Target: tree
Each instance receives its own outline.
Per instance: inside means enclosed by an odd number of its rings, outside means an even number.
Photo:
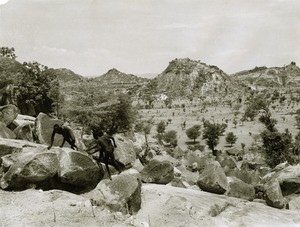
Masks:
[[[134,122],[136,118],[136,112],[132,107],[130,97],[126,95],[123,94],[118,96],[117,103],[109,110],[109,114],[108,115],[110,119],[107,123],[110,127],[110,129],[109,129],[113,134],[119,132],[129,131],[131,129]]]
[[[245,110],[244,116],[243,116],[245,119],[250,118],[251,121],[255,120],[254,119],[258,114],[260,110],[262,110],[267,111],[268,109],[269,104],[265,101],[265,99],[262,95],[258,95],[250,99],[250,100]]]
[[[37,62],[24,62],[23,64],[25,69],[22,73],[18,78],[15,85],[17,86],[17,99],[18,107],[22,110],[25,104],[33,105],[37,113],[41,112],[48,113],[53,112],[53,102],[54,104],[53,96],[59,96],[59,85],[57,77],[52,70],[49,70],[47,66],[42,65]]]
[[[142,164],[147,164],[147,160],[146,158],[150,149],[149,146],[148,139],[148,135],[150,134],[152,126],[153,126],[153,120],[151,119],[147,119],[149,120],[144,120],[138,121],[138,122],[135,126],[135,131],[143,133],[145,138],[145,142],[146,148],[144,154],[141,154],[143,155],[139,157]]]
[[[165,122],[164,121],[160,121],[157,126],[157,129],[156,130],[158,134],[163,134],[165,132],[166,126]]]
[[[259,117],[259,121],[264,124],[267,129],[272,132],[276,131],[275,124],[276,126],[277,120],[272,118],[271,117],[271,113],[268,111]]]
[[[285,161],[290,161],[291,152],[293,148],[292,136],[288,129],[286,129],[284,133],[279,132],[275,126],[276,124],[276,120],[271,118],[271,114],[267,111],[265,114],[260,117],[260,121],[264,124],[266,128],[260,135],[262,139],[263,145],[263,150],[265,155],[266,163],[273,168],[274,167],[279,164]]]
[[[234,117],[233,122],[235,129],[237,124],[238,123],[236,119]]]
[[[233,132],[229,132],[229,134],[228,132],[225,138],[226,142],[230,144],[231,146],[236,142],[237,138],[236,134],[235,136]]]
[[[261,137],[263,142],[264,151],[267,164],[272,167],[272,168],[281,163],[288,160],[290,155],[289,151],[292,146],[292,136],[290,132],[286,129],[285,133],[281,133],[277,131],[273,131],[265,130],[261,133]]]
[[[202,138],[207,141],[206,142],[208,146],[212,151],[215,156],[215,148],[217,145],[219,141],[219,137],[223,135],[227,126],[226,124],[211,123],[208,121],[204,121],[204,127],[203,134]]]
[[[166,127],[166,123],[164,121],[160,121],[157,126],[156,131],[157,131],[157,135],[158,143],[159,141],[160,143],[163,138],[163,134],[165,131]]]
[[[201,130],[200,132],[201,126],[199,125],[195,125],[190,128],[186,130],[186,133],[187,137],[195,141],[193,142],[196,143],[196,139],[201,135]]]
[[[146,147],[146,151],[147,153],[149,149],[148,142],[148,136],[150,133],[151,129],[153,125],[153,121],[154,120],[151,119],[147,120],[139,121],[135,126],[135,131],[143,133],[145,138]]]
[[[164,134],[163,138],[165,142],[169,143],[174,146],[175,145],[176,147],[177,143],[177,132],[174,130],[170,130],[168,131]]]
[[[17,56],[15,54],[15,50],[13,46],[12,48],[6,47],[1,47],[0,50],[0,56],[5,57],[7,57],[12,59],[16,59]]]

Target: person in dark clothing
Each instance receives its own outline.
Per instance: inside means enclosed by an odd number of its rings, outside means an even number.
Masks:
[[[92,153],[99,152],[99,161],[105,162],[104,163],[109,176],[109,179],[112,180],[110,171],[108,165],[109,164],[110,164],[115,167],[118,172],[121,173],[122,169],[119,162],[115,160],[114,151],[117,146],[115,142],[115,140],[112,135],[107,134],[103,134],[103,132],[93,132],[93,136],[96,142],[96,146],[93,147],[85,151],[90,154],[93,154],[88,152],[95,148],[96,148],[96,151]]]
[[[75,137],[72,131],[72,129],[67,126],[60,126],[57,124],[55,124],[53,128],[53,130],[51,138],[50,146],[47,148],[50,149],[52,147],[55,135],[55,134],[59,134],[63,136],[63,141],[60,147],[64,147],[63,146],[66,141],[70,144],[72,149],[76,148],[78,151],[78,147],[75,145],[76,139],[75,141]]]

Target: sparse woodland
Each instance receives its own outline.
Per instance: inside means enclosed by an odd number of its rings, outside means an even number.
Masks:
[[[81,150],[88,163],[94,163],[93,179],[84,184],[84,196],[92,201],[90,208],[93,217],[104,215],[104,211],[96,208],[106,205],[111,212],[121,212],[115,222],[127,226],[143,226],[131,221],[135,218],[140,221],[145,219],[148,208],[155,217],[147,217],[148,226],[156,226],[161,220],[150,202],[150,198],[159,201],[155,193],[162,193],[162,197],[168,201],[162,209],[177,205],[185,204],[200,210],[201,204],[193,201],[193,197],[201,197],[201,190],[215,194],[225,194],[223,201],[220,196],[212,199],[217,202],[206,211],[209,217],[207,223],[212,224],[214,219],[231,206],[237,212],[243,209],[236,198],[260,203],[250,202],[247,206],[257,206],[254,210],[260,210],[262,204],[281,209],[293,209],[299,212],[299,208],[295,208],[295,200],[300,190],[300,69],[294,62],[283,67],[268,68],[263,66],[229,75],[217,67],[186,58],[172,60],[163,72],[152,79],[145,79],[113,69],[101,76],[86,78],[76,74],[68,69],[53,69],[36,62],[19,62],[14,48],[2,47],[0,51],[0,86],[1,106],[15,105],[21,115],[31,119],[29,131],[36,127],[41,118],[66,122],[73,128],[81,143]],[[101,167],[96,165],[84,150],[92,146],[91,132],[99,130],[115,135],[117,140],[116,159],[124,165],[130,176],[118,175],[114,169],[116,184],[111,184]],[[54,170],[51,176],[51,183],[23,182],[26,177],[17,186],[28,185],[17,189],[22,191],[32,184],[43,189],[61,189],[67,184]],[[117,191],[133,192],[127,202],[118,201],[119,206],[109,204],[108,198],[103,198],[98,194],[108,186]],[[15,186],[8,179],[5,155],[11,153],[0,151],[2,164],[0,175],[2,189],[13,190]],[[192,224],[201,223],[203,214],[190,208],[189,214],[183,214]],[[16,134],[14,139],[45,145],[37,134],[39,140],[29,137],[18,138],[17,131],[12,131]],[[82,195],[77,182],[75,186],[62,189],[78,194],[78,198]],[[145,187],[148,197],[141,203],[141,188]],[[175,196],[176,192],[187,199],[181,201]],[[130,187],[122,189],[125,182],[130,182]],[[86,207],[82,205],[79,212],[85,212]],[[97,225],[101,222],[95,220],[89,224]],[[59,187],[53,183],[59,177]],[[168,184],[168,189],[153,184],[163,185]],[[29,145],[38,150],[40,145]],[[98,167],[103,172],[98,177]],[[50,158],[52,153],[44,150]],[[294,224],[283,219],[283,223]],[[110,219],[103,219],[109,225]],[[182,191],[177,188],[184,188],[188,192]],[[59,221],[56,217],[54,213],[54,222]],[[300,224],[299,217],[294,223]],[[285,214],[278,212],[278,217]]]

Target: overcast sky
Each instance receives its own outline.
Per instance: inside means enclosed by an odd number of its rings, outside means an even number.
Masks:
[[[7,4],[0,5],[0,46],[15,47],[18,61],[37,61],[50,67],[59,68],[68,68],[84,76],[101,75],[113,67],[126,73],[161,73],[172,59],[189,57],[194,60],[200,60],[211,65],[216,65],[227,73],[232,73],[257,66],[282,66],[294,61],[300,64],[300,0],[295,0],[9,0]]]

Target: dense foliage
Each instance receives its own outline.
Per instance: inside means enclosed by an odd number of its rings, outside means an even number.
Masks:
[[[279,132],[275,126],[276,124],[276,120],[271,118],[271,115],[268,111],[266,114],[260,117],[260,121],[264,124],[266,128],[260,135],[262,139],[263,145],[263,149],[265,156],[266,162],[269,166],[274,167],[279,164],[286,161],[292,164],[294,163],[295,159],[294,160],[295,154],[295,150],[297,150],[297,146],[294,142],[293,144],[292,135],[287,128],[284,132]]]
[[[1,105],[9,104],[13,104],[18,106],[22,114],[26,114],[35,116],[40,112],[51,113],[57,110],[60,95],[59,88],[59,83],[56,75],[53,70],[36,62],[25,62],[22,64],[15,60],[16,57],[14,48],[2,47],[0,49],[0,87],[2,95]]]

